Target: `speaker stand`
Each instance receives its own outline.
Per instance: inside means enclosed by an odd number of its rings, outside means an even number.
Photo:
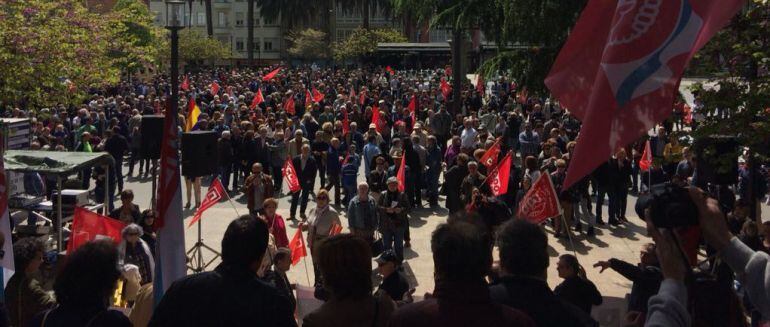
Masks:
[[[197,223],[197,242],[186,252],[187,262],[187,268],[191,270],[195,273],[199,273],[202,272],[216,260],[221,254],[217,251],[204,243],[202,237],[202,230],[201,219],[199,219]],[[205,261],[203,257],[204,249],[214,254],[212,258],[207,261]]]

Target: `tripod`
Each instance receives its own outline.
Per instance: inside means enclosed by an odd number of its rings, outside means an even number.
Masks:
[[[202,219],[197,221],[197,242],[193,245],[191,249],[186,252],[187,262],[188,263],[187,268],[196,273],[202,272],[218,258],[222,254],[204,243],[202,237]],[[207,261],[204,260],[203,255],[204,250],[208,250],[215,255]]]

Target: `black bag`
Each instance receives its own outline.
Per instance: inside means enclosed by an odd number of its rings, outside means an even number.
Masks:
[[[377,257],[383,253],[384,249],[384,245],[383,241],[382,236],[379,232],[375,231],[372,243],[370,245],[371,250],[372,254],[372,257]]]

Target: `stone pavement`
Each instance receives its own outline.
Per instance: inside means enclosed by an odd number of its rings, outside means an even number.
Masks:
[[[609,225],[598,228],[596,238],[588,238],[583,234],[577,234],[573,241],[574,250],[567,239],[554,239],[550,227],[546,227],[549,237],[549,250],[551,261],[548,271],[548,283],[552,288],[560,283],[556,270],[556,263],[559,255],[574,251],[585,268],[588,278],[593,281],[604,297],[604,304],[593,309],[593,316],[604,326],[619,326],[625,311],[626,303],[625,296],[630,291],[631,283],[620,275],[610,270],[600,274],[598,269],[591,266],[597,261],[615,258],[634,263],[639,261],[639,250],[643,244],[652,241],[646,235],[644,224],[636,215],[633,208],[636,201],[635,197],[629,196],[627,212],[629,223],[614,228]],[[410,216],[412,247],[405,250],[405,270],[418,296],[431,291],[434,287],[432,258],[430,248],[430,235],[437,225],[447,220],[447,210],[443,208],[437,209],[415,209]],[[221,202],[204,213],[202,220],[202,236],[204,243],[219,250],[222,236],[229,222],[237,217],[235,210],[228,202]],[[128,178],[125,187],[133,190],[136,197],[136,203],[143,209],[147,208],[150,201],[151,189],[151,179]],[[312,285],[313,280],[312,261],[308,254],[306,265],[302,261],[290,270],[288,276],[291,281],[303,285]],[[282,196],[279,200],[278,213],[285,218],[289,217],[290,196]],[[186,228],[186,248],[190,248],[197,240],[197,227]],[[239,214],[247,213],[245,198],[238,194],[233,200]],[[296,223],[287,222],[287,233],[290,240],[297,229]],[[763,206],[763,220],[770,219],[770,208]],[[193,214],[193,210],[184,210],[186,223]],[[348,226],[344,215],[340,214],[346,231]],[[207,270],[213,269],[219,261],[218,258]],[[308,205],[308,210],[315,206],[311,199]],[[211,258],[211,253],[204,253],[204,259]],[[185,200],[184,182],[182,183],[182,196]],[[603,210],[606,221],[606,205]],[[206,190],[205,185],[202,191],[204,197]]]

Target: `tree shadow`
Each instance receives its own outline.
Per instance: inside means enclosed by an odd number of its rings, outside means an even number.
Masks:
[[[412,268],[411,267],[408,261],[404,261],[402,265],[404,275],[406,278],[410,287],[411,288],[415,288],[419,286],[419,283]]]
[[[569,241],[571,240],[567,237],[556,238],[558,243],[564,246],[565,250],[571,252],[573,251],[582,255],[586,255],[591,248],[582,243],[583,242],[574,235],[572,237],[572,242]]]
[[[590,237],[586,235],[582,235],[582,239],[587,242],[597,247],[601,248],[605,248],[609,246],[610,245],[597,237],[601,235],[597,232],[596,235],[592,237]]]
[[[416,252],[410,248],[404,248],[404,259],[412,259],[417,258],[419,257],[419,253]]]
[[[641,240],[636,236],[639,235],[647,236],[646,226],[641,226],[636,224],[632,222],[628,222],[615,227],[610,227],[610,233],[612,236],[629,239],[635,241]]]

